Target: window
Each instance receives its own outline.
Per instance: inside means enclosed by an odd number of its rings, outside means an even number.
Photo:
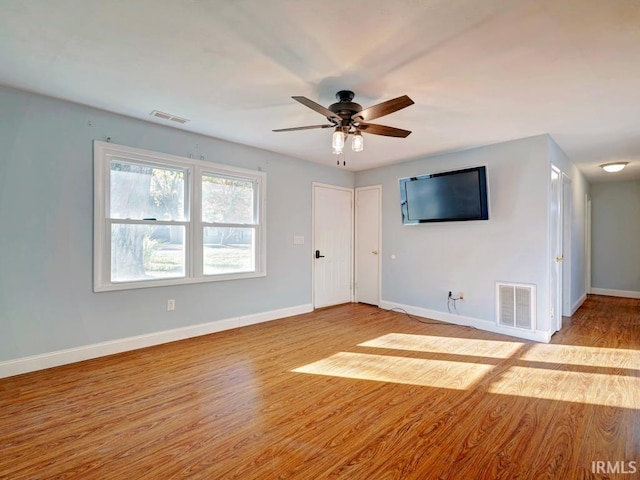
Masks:
[[[256,220],[257,206],[255,200],[256,183],[245,178],[225,176],[211,173],[202,175],[202,216],[204,249],[203,270],[204,275],[213,275],[231,272],[249,272],[255,270],[255,242],[257,225]]]
[[[264,204],[266,176],[263,172],[248,170],[147,151],[96,141],[94,145],[95,178],[94,203],[94,291],[136,288],[262,276],[266,275]]]

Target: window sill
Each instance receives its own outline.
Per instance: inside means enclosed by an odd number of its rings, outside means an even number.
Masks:
[[[194,278],[178,278],[150,280],[131,282],[123,282],[103,284],[94,284],[94,293],[106,292],[111,291],[127,290],[156,287],[185,285],[202,283],[206,283],[233,280],[262,277],[266,277],[266,272],[252,272],[248,273],[240,273],[200,277]]]

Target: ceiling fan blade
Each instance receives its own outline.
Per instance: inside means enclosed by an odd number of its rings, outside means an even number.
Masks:
[[[406,95],[392,99],[367,108],[353,115],[351,118],[356,121],[369,121],[389,114],[414,104],[414,101]]]
[[[358,128],[365,133],[394,137],[398,137],[405,138],[412,132],[410,131],[401,129],[382,125],[375,124],[361,123]]]
[[[315,125],[309,126],[295,127],[289,128],[277,129],[271,130],[274,132],[297,131],[298,130],[318,129],[319,128],[333,128],[336,126],[332,124],[325,124],[323,125]]]
[[[293,96],[292,98],[306,106],[330,119],[339,123],[342,122],[342,118],[330,110],[315,102],[305,97],[301,96]]]

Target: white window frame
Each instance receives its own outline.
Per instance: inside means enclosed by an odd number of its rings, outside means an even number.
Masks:
[[[240,279],[266,276],[266,172],[252,170],[119,145],[100,141],[94,141],[94,292],[111,291]],[[130,223],[158,225],[185,225],[185,277],[153,279],[124,282],[111,282],[111,223],[127,223],[127,220],[112,220],[109,215],[110,209],[110,166],[113,159],[140,164],[185,170],[185,219],[177,221],[161,221],[136,219]],[[255,223],[247,224],[233,224],[233,226],[245,226],[255,229],[255,270],[248,272],[203,275],[204,227],[211,225],[202,221],[202,175],[208,175],[233,177],[253,182],[256,188],[255,203]]]

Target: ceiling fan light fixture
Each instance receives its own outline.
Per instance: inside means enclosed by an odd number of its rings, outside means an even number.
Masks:
[[[355,152],[359,152],[363,151],[364,147],[364,140],[362,136],[360,131],[356,130],[352,138],[352,150]]]
[[[347,138],[351,133],[353,137],[351,148],[355,152],[364,151],[364,142],[360,131],[365,129],[368,134],[400,138],[406,138],[412,131],[371,123],[370,121],[390,114],[414,104],[414,101],[405,95],[385,101],[364,109],[360,104],[353,102],[354,92],[349,90],[341,90],[336,95],[338,102],[332,104],[327,108],[303,96],[292,96],[294,100],[322,115],[330,122],[329,124],[302,126],[298,127],[275,129],[274,132],[279,132],[316,129],[335,128],[332,137],[332,153],[336,155],[342,155]]]
[[[341,154],[344,148],[345,138],[342,130],[338,127],[333,134],[332,141],[332,148],[333,154],[337,155]]]
[[[600,165],[600,166],[605,172],[610,173],[615,173],[620,171],[624,169],[628,163],[629,162],[610,162],[612,163],[608,163]]]

